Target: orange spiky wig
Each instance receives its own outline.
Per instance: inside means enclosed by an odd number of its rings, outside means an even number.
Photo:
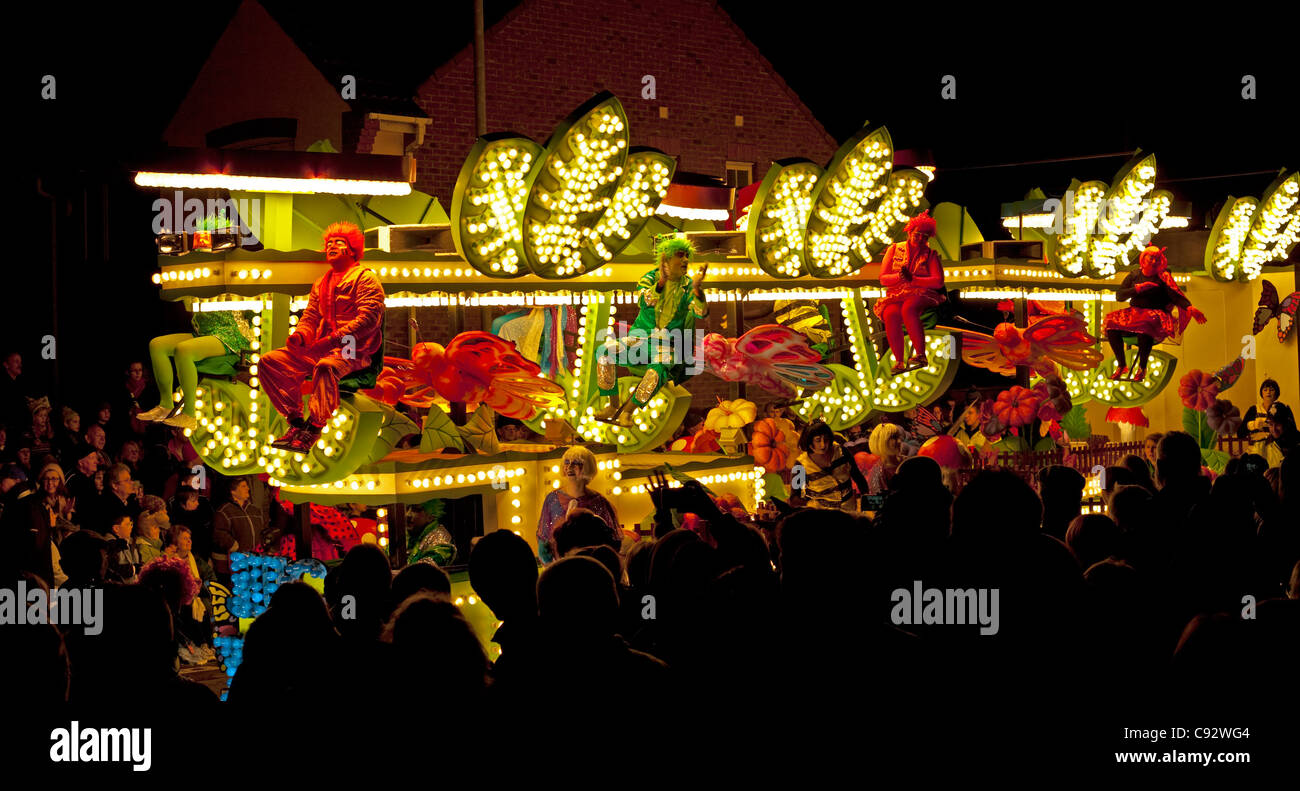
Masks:
[[[343,238],[353,253],[357,261],[362,260],[364,249],[364,234],[355,224],[347,222],[337,222],[330,225],[323,234],[323,244],[328,244],[331,239],[336,237]]]
[[[1154,245],[1148,245],[1141,254],[1139,260],[1139,265],[1145,268],[1153,268],[1155,272],[1165,272],[1168,268],[1168,261],[1165,253],[1166,247],[1157,247]]]
[[[937,228],[936,221],[929,215],[927,210],[909,220],[905,227],[905,232],[909,234],[915,230],[919,230],[933,236],[936,232]]]

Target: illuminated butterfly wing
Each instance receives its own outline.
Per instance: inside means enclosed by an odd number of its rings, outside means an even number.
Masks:
[[[750,330],[735,341],[736,352],[743,358],[751,375],[746,379],[767,390],[783,391],[781,384],[815,391],[826,387],[833,379],[832,371],[819,363],[821,355],[809,347],[807,337],[779,324],[764,324]]]
[[[1240,377],[1244,369],[1244,358],[1239,356],[1229,364],[1220,369],[1214,374],[1214,378],[1219,382],[1220,391],[1226,390],[1235,384]]]
[[[235,620],[234,616],[227,607],[227,601],[232,595],[231,591],[225,586],[215,581],[210,581],[207,583],[213,609],[212,614],[214,623],[218,623]]]
[[[1294,327],[1295,316],[1300,305],[1300,291],[1290,293],[1281,303],[1277,317],[1278,325],[1278,342],[1286,341]]]
[[[1075,315],[1057,314],[1035,320],[1022,334],[1030,344],[1033,358],[1046,358],[1073,370],[1090,370],[1101,363],[1103,355],[1096,347],[1097,339],[1088,333],[1086,323]]]
[[[963,361],[970,365],[987,369],[1005,375],[1014,375],[1016,366],[1005,355],[1000,344],[990,335],[961,328],[940,326],[936,329],[962,334],[961,352]]]
[[[773,318],[780,324],[803,335],[814,344],[828,342],[833,332],[824,307],[810,300],[793,300],[789,301],[776,301]]]

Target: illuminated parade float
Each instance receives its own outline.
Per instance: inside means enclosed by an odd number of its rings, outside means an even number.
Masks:
[[[798,451],[793,422],[758,410],[752,396],[781,401],[805,424],[819,418],[839,433],[885,413],[909,413],[945,397],[963,363],[1005,375],[1005,390],[984,400],[978,419],[983,439],[967,466],[998,462],[997,452],[1069,452],[1096,435],[1119,440],[1105,424],[1144,425],[1143,406],[1163,424],[1175,424],[1179,397],[1203,427],[1217,400],[1175,396],[1182,375],[1201,372],[1215,393],[1235,383],[1249,357],[1237,340],[1261,331],[1224,323],[1269,299],[1262,277],[1287,260],[1300,233],[1300,174],[1283,172],[1263,196],[1228,200],[1208,232],[1188,230],[1171,194],[1155,189],[1156,157],[1141,152],[1110,182],[1075,182],[1065,203],[1038,194],[1003,208],[1008,241],[986,241],[962,207],[925,200],[933,169],[897,166],[894,142],[884,127],[866,128],[842,145],[825,167],[800,158],[775,161],[733,227],[711,230],[705,217],[727,216],[733,196],[691,186],[666,153],[633,146],[620,100],[603,92],[573,112],[543,144],[511,133],[485,134],[469,150],[446,213],[435,198],[413,190],[397,158],[327,153],[183,151],[136,174],[137,185],[161,190],[223,190],[234,210],[199,225],[178,215],[159,234],[161,297],[185,302],[194,317],[197,340],[214,333],[223,343],[174,352],[180,386],[167,420],[183,427],[204,463],[225,475],[265,474],[284,501],[325,507],[354,502],[377,509],[373,538],[401,564],[407,560],[405,505],[481,496],[480,531],[514,530],[536,546],[536,521],[544,496],[562,485],[561,455],[570,444],[588,444],[600,466],[596,482],[631,539],[654,511],[645,489],[652,472],[666,467],[752,509],[770,494],[785,495]],[[364,234],[364,250],[338,246],[381,284],[385,307],[446,310],[456,331],[435,339],[382,321],[373,355],[345,333],[321,340],[346,362],[336,373],[338,405],[300,436],[268,396],[263,356],[287,345],[313,312],[308,295],[329,270],[320,238],[334,223],[352,223]],[[813,320],[742,326],[746,303],[810,307]],[[1273,375],[1296,389],[1294,340],[1285,348],[1260,334],[1258,360],[1275,355]],[[696,375],[734,382],[731,400],[702,404],[690,392]],[[1288,327],[1296,301],[1288,262],[1273,309]],[[668,447],[692,407],[710,412],[704,432]],[[962,306],[1004,307],[1004,322],[988,327],[962,318]],[[536,441],[519,442],[497,436],[501,418],[518,419]],[[695,317],[726,315],[728,335],[695,331]],[[301,391],[312,412],[322,404],[308,363]],[[1220,449],[1215,428],[1205,442],[1207,464],[1221,466]],[[481,331],[460,332],[466,311],[479,311]]]

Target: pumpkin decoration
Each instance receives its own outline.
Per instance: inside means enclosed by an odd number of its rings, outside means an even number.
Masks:
[[[993,415],[1001,425],[1009,427],[1021,427],[1031,424],[1036,417],[1041,399],[1039,394],[1030,389],[1019,386],[1013,386],[1007,390],[999,393],[993,407]]]
[[[872,469],[879,463],[879,458],[874,454],[860,451],[854,454],[854,461],[862,475],[866,477],[870,476]]]
[[[928,439],[920,448],[917,455],[929,457],[935,460],[941,468],[954,469],[959,469],[967,465],[958,441],[950,435],[942,434]]]
[[[788,433],[778,423],[777,419],[765,418],[755,422],[750,443],[750,451],[757,465],[771,471],[783,471],[789,468],[793,459]]]
[[[1199,411],[1204,411],[1214,404],[1218,394],[1220,385],[1218,380],[1214,376],[1194,368],[1181,378],[1179,386],[1179,394],[1185,407]]]
[[[753,422],[757,414],[757,406],[751,401],[744,399],[737,399],[729,401],[719,401],[719,405],[709,411],[706,419],[705,428],[719,433],[726,428],[740,428]]]
[[[718,442],[718,432],[706,429],[702,429],[692,435],[681,437],[671,443],[669,449],[673,451],[700,453],[720,452],[721,448]]]

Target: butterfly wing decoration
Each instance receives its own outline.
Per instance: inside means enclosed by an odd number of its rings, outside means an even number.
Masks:
[[[1294,327],[1294,322],[1298,307],[1300,307],[1300,290],[1292,293],[1280,302],[1280,310],[1277,316],[1278,326],[1277,333],[1279,342],[1286,341]]]
[[[990,335],[958,327],[939,326],[935,329],[962,334],[961,352],[963,361],[972,366],[983,368],[1008,376],[1015,374],[1015,364],[1006,357],[1000,344]]]
[[[454,371],[462,371],[474,379],[487,384],[478,400],[501,415],[524,420],[534,417],[540,409],[563,402],[563,391],[561,386],[542,377],[540,365],[521,355],[513,343],[485,332],[466,332],[458,335],[446,346],[445,357]]]
[[[1219,382],[1220,391],[1227,390],[1237,382],[1241,375],[1244,369],[1244,358],[1240,356],[1220,369],[1214,374],[1214,378]]]
[[[228,610],[227,601],[232,595],[231,591],[226,586],[214,581],[209,581],[207,584],[213,608],[212,615],[214,623],[219,623],[236,620],[234,615]]]
[[[812,391],[821,390],[833,381],[833,373],[825,366],[820,364],[821,355],[810,347],[805,336],[786,327],[776,324],[764,324],[749,330],[734,342],[735,353],[744,360],[745,380],[772,392],[788,394],[792,388],[802,388]]]
[[[929,438],[944,433],[945,427],[936,415],[925,407],[917,407],[913,421],[913,428],[917,436],[921,438]]]
[[[1252,328],[1252,334],[1257,334],[1263,330],[1271,320],[1278,317],[1281,324],[1279,315],[1280,307],[1278,289],[1269,281],[1261,281],[1262,290],[1257,309],[1254,316]]]
[[[1103,355],[1096,347],[1097,339],[1088,333],[1086,323],[1079,317],[1067,314],[1054,314],[1035,320],[1023,332],[1024,338],[1029,342],[1032,351],[1031,359],[1046,358],[1067,368],[1080,371],[1092,369],[1102,362]]]

